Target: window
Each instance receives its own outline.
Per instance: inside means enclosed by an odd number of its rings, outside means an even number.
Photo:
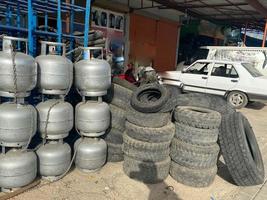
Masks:
[[[96,10],[92,12],[92,16],[93,14],[92,18],[94,19],[92,19],[95,24],[95,25],[99,25],[99,20],[100,16],[99,18],[99,12]]]
[[[122,24],[123,20],[123,17],[121,16],[116,16],[116,20],[115,25],[116,23],[116,29],[122,30],[123,28],[123,22]]]
[[[114,14],[110,14],[109,17],[109,28],[114,28],[115,26],[115,15]]]
[[[217,63],[215,63],[213,68],[212,71],[211,76],[215,76],[231,78],[237,78],[239,77],[237,72],[233,65],[229,64]]]
[[[242,63],[242,66],[254,77],[259,77],[264,75],[260,73],[262,72],[260,72],[254,67],[249,63]]]
[[[199,74],[204,75],[208,75],[208,73],[212,66],[212,63],[202,62],[198,62],[194,64],[190,67],[184,71],[184,73]]]
[[[101,26],[106,27],[107,25],[107,13],[106,12],[102,12],[101,15]]]

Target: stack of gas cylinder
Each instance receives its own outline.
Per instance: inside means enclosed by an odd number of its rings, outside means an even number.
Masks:
[[[91,58],[91,50],[95,50],[99,51],[99,48],[86,48],[82,48],[84,52],[84,59],[75,64],[75,87],[82,97],[83,101],[76,106],[75,113],[75,126],[77,131],[82,137],[75,142],[74,148],[76,152],[75,163],[77,168],[86,172],[92,172],[101,168],[106,163],[107,149],[107,144],[100,136],[104,135],[110,124],[110,110],[108,104],[102,101],[102,96],[106,95],[107,91],[111,84],[111,69],[109,64],[104,60]]]
[[[39,165],[38,172],[42,177],[51,181],[55,180],[67,171],[71,163],[71,149],[69,145],[62,140],[66,138],[73,127],[73,109],[72,105],[64,100],[64,98],[68,93],[72,85],[73,79],[73,63],[65,57],[65,44],[60,43],[41,41],[41,55],[35,58],[38,66],[38,88],[43,97],[43,101],[36,106],[38,113],[38,131],[42,139],[42,143],[36,152],[38,157]],[[58,52],[62,52],[62,55],[58,55]]]
[[[32,138],[36,131],[37,123],[37,114],[34,107],[25,103],[24,98],[30,95],[31,90],[36,86],[37,78],[37,67],[34,58],[28,55],[27,54],[27,48],[26,49],[26,53],[18,52],[14,47],[20,45],[12,45],[16,42],[23,46],[25,42],[27,47],[27,41],[26,39],[4,36],[2,45],[3,49],[0,53],[0,93],[1,99],[7,102],[0,104],[0,144],[2,147],[2,151],[0,154],[0,186],[2,191],[8,192],[26,185],[30,183],[35,179],[37,172],[37,159],[36,154],[32,151],[28,150],[28,147]]]

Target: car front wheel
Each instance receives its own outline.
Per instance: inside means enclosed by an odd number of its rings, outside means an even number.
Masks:
[[[242,92],[237,91],[233,91],[229,93],[227,97],[227,101],[233,106],[237,109],[240,109],[246,106],[248,102],[248,99],[246,94]]]

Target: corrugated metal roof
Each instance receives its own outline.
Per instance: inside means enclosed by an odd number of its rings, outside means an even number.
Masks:
[[[169,8],[175,9],[188,14],[194,17],[205,19],[217,23],[225,24],[240,27],[244,27],[247,22],[248,28],[255,29],[263,29],[267,15],[267,0],[152,0],[158,3]]]

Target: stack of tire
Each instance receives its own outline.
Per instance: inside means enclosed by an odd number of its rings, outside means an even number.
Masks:
[[[122,149],[123,139],[123,132],[125,131],[126,111],[127,106],[128,106],[133,92],[136,88],[137,87],[125,80],[119,79],[121,78],[114,77],[113,80],[112,86],[108,94],[108,100],[110,108],[111,114],[111,119],[110,128],[105,136],[105,142],[106,140],[108,146],[108,150],[107,161],[110,162],[118,162],[123,161],[123,153]]]
[[[131,178],[147,183],[155,183],[163,181],[168,176],[171,161],[169,156],[170,150],[170,144],[175,132],[174,124],[171,121],[171,112],[161,112],[161,110],[164,106],[169,96],[168,90],[163,86],[156,84],[149,84],[140,87],[134,92],[129,106],[126,113],[126,130],[123,136],[123,146],[124,158],[123,169],[126,175],[127,175]]]
[[[221,125],[221,117],[220,113],[205,108],[186,106],[176,107],[174,114],[175,124],[176,129],[174,138],[171,144],[171,151],[170,155],[172,160],[170,170],[170,175],[177,181],[183,184],[195,187],[205,187],[210,185],[213,181],[217,172],[217,163],[219,151],[220,149],[217,143],[220,123]]]
[[[220,113],[222,118],[222,122],[219,129],[219,141],[221,153],[231,176],[236,184],[236,185],[241,186],[247,186],[258,185],[263,183],[265,179],[265,173],[262,155],[259,148],[255,135],[251,126],[247,119],[242,113],[236,112],[234,108],[223,98],[218,96],[206,94],[192,93],[190,94],[186,94],[180,95],[176,97],[176,105],[181,106],[194,106],[211,109],[216,111]]]

